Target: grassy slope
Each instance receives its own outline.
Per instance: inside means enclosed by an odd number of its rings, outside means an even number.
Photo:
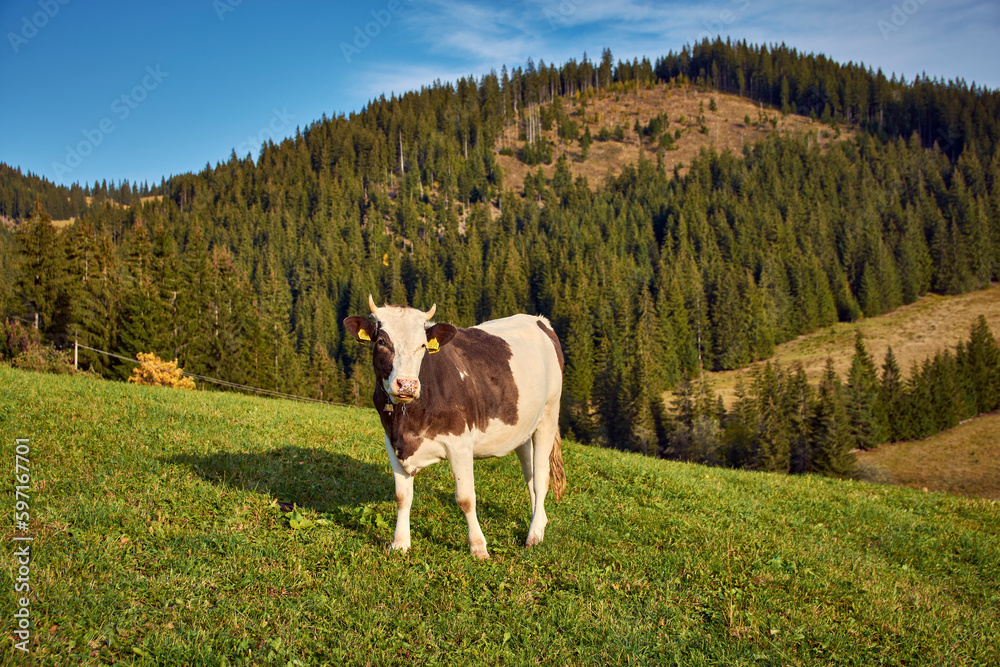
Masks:
[[[824,370],[827,357],[833,358],[835,369],[845,382],[853,357],[856,332],[860,330],[864,336],[866,348],[880,370],[887,348],[891,346],[905,376],[909,378],[912,362],[921,363],[947,347],[953,349],[958,342],[968,340],[971,328],[980,315],[984,316],[994,336],[1000,337],[1000,286],[995,285],[987,289],[954,296],[926,295],[915,302],[887,314],[850,323],[837,323],[778,346],[772,359],[788,369],[801,362],[812,385],[818,384]],[[710,389],[722,396],[728,407],[733,404],[739,379],[749,382],[754,366],[742,369],[707,374]]]
[[[920,441],[884,445],[872,451],[858,452],[857,457],[861,464],[883,470],[889,474],[893,482],[915,488],[1000,500],[1000,413],[994,413],[968,421],[955,428]]]
[[[446,463],[419,474],[413,516],[413,548],[408,555],[386,554],[394,512],[392,484],[375,413],[230,395],[135,387],[83,378],[35,375],[0,367],[0,437],[5,455],[3,491],[10,511],[14,437],[31,437],[31,533],[35,538],[31,573],[34,664],[227,664],[384,664],[727,664],[997,664],[1000,660],[1000,537],[997,503],[853,482],[708,469],[564,443],[568,485],[565,501],[552,507],[545,543],[526,552],[527,498],[515,457],[477,463],[479,511],[494,559],[482,564],[470,558]],[[291,530],[278,503],[296,501],[313,520],[325,512],[331,523],[306,530]],[[3,549],[2,618],[13,618],[12,548]]]

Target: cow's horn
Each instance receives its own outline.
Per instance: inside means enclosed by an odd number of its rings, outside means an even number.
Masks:
[[[377,308],[371,294],[369,294],[369,298],[368,301],[370,310],[373,314],[376,312]]]
[[[428,321],[433,317],[436,310],[436,303],[432,304],[431,308],[425,313],[425,320]]]

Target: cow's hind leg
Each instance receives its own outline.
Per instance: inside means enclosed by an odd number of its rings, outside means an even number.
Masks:
[[[473,457],[470,449],[467,455],[457,455],[452,458],[451,463],[456,485],[456,500],[468,523],[470,552],[479,559],[489,559],[485,537],[479,524],[476,513],[476,498],[473,471]]]
[[[385,444],[394,476],[397,507],[397,520],[391,549],[396,550],[407,551],[410,546],[410,523],[409,518],[413,495],[413,477],[404,470],[399,462],[393,449],[386,436]]]
[[[532,518],[526,542],[527,547],[533,546],[543,541],[547,518],[544,507],[545,498],[548,488],[550,465],[549,457],[554,445],[556,436],[558,432],[558,402],[546,406],[545,414],[532,436],[533,445],[532,450],[533,473],[531,482],[534,490],[534,497]]]
[[[532,440],[530,439],[515,449],[521,465],[522,471],[529,494],[530,506],[533,514],[535,507],[535,499],[536,499],[534,486],[532,481],[533,473],[533,463]]]

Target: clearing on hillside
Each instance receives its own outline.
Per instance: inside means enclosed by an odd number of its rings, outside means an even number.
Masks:
[[[639,154],[639,144],[634,128],[637,119],[643,127],[655,116],[666,113],[669,124],[664,131],[682,131],[674,145],[676,149],[663,151],[664,167],[670,172],[677,164],[683,164],[682,175],[703,148],[713,148],[718,151],[730,150],[739,156],[745,143],[753,144],[773,132],[795,135],[810,135],[823,146],[840,136],[846,138],[854,133],[849,128],[839,131],[800,115],[786,114],[733,94],[700,91],[693,86],[661,83],[649,88],[603,89],[590,98],[586,106],[585,119],[580,115],[578,106],[571,97],[563,98],[563,108],[578,125],[580,134],[588,127],[594,140],[587,159],[581,162],[581,147],[577,141],[566,144],[558,137],[556,128],[541,133],[554,145],[553,164],[540,166],[548,179],[552,177],[557,157],[565,151],[573,175],[586,177],[591,188],[596,189],[604,183],[607,176],[617,176],[627,164],[636,164]],[[537,170],[539,166],[527,166],[517,156],[498,155],[498,162],[503,170],[505,186],[521,191],[526,173]],[[526,142],[517,137],[521,125],[510,125],[496,147],[521,150]],[[643,137],[643,152],[646,159],[655,162],[659,149],[656,137]],[[612,132],[617,125],[624,129],[624,140],[597,141],[598,135],[603,127]],[[709,108],[714,98],[717,109],[713,111]],[[704,134],[699,116],[704,116]]]

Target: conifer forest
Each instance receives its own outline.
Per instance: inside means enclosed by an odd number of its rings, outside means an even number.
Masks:
[[[519,312],[541,313],[552,321],[566,354],[561,427],[582,442],[702,463],[775,471],[851,475],[850,450],[933,434],[970,416],[1000,408],[1000,350],[983,319],[957,348],[902,370],[891,354],[874,360],[859,337],[849,375],[840,378],[830,367],[817,387],[794,368],[762,363],[728,410],[705,389],[700,371],[734,369],[771,357],[776,345],[833,323],[884,314],[929,293],[956,294],[988,286],[1000,278],[1000,93],[953,81],[886,78],[881,72],[785,48],[714,41],[669,53],[655,60],[615,61],[610,51],[559,66],[537,62],[371,101],[361,112],[320,118],[283,142],[262,145],[258,158],[240,156],[156,183],[103,182],[66,187],[0,164],[0,356],[14,359],[36,342],[63,355],[73,342],[129,358],[150,352],[203,376],[336,403],[370,405],[370,351],[344,334],[342,318],[368,312],[367,299],[437,309],[438,319],[465,326]],[[587,112],[587,103],[601,95],[657,87],[685,87],[749,99],[768,114],[801,114],[840,138],[822,146],[808,135],[772,133],[737,152],[706,149],[682,169],[640,157],[598,184],[573,175],[566,141],[587,149],[599,141],[644,141],[668,151],[681,132],[674,119],[648,118],[632,127],[607,127]],[[106,378],[125,380],[135,364],[81,348],[80,367]],[[511,186],[497,160],[502,150],[529,166],[523,185]],[[549,177],[537,166],[552,163]]]

